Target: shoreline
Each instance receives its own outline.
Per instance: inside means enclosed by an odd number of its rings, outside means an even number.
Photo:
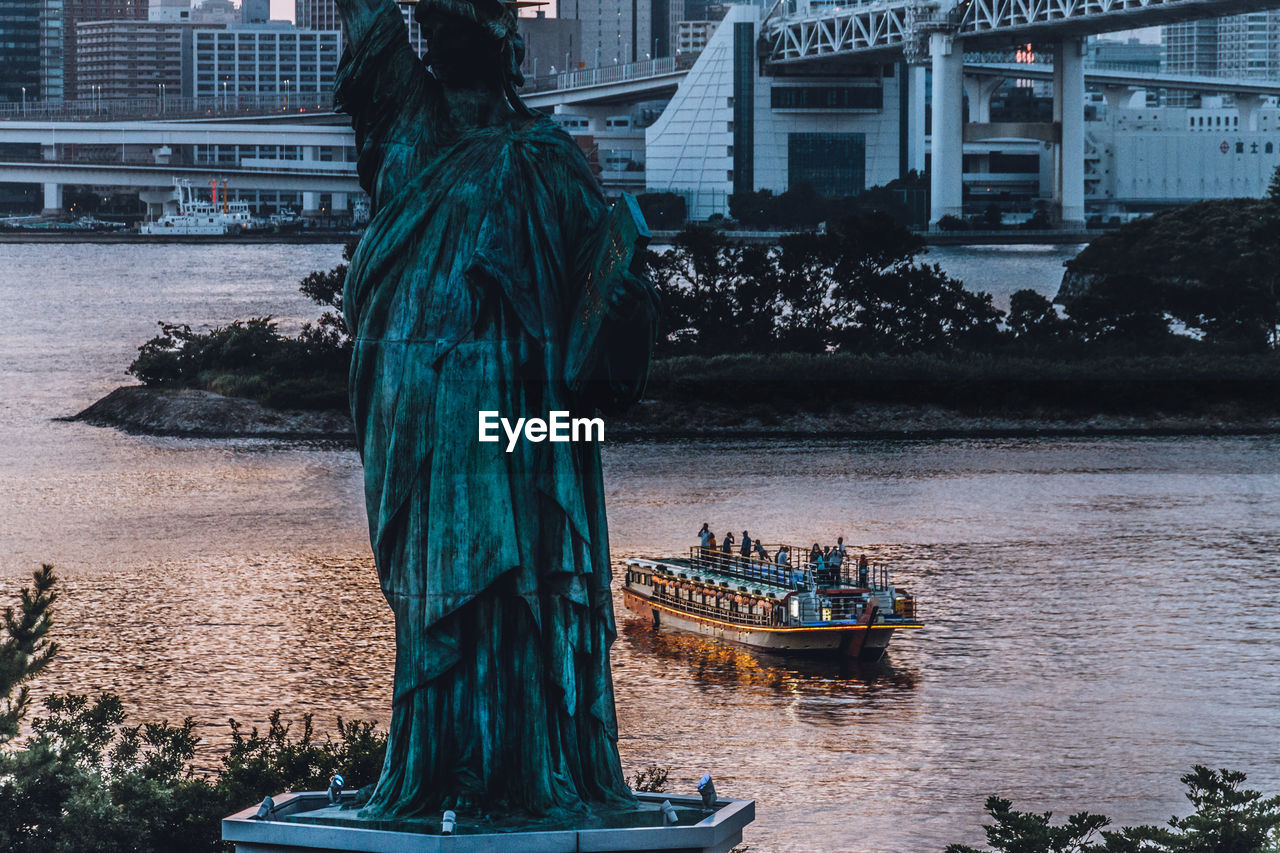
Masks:
[[[858,407],[857,413],[826,416],[802,413],[767,424],[752,418],[726,418],[725,413],[710,407],[699,422],[669,417],[668,404],[662,401],[644,401],[627,417],[606,420],[606,441],[633,442],[709,439],[758,440],[846,439],[915,441],[966,438],[1225,436],[1280,434],[1280,416],[1247,418],[1206,415],[1094,415],[1075,418],[1007,415],[970,415],[935,406],[869,403]],[[140,386],[121,386],[76,415],[56,419],[114,428],[130,434],[163,437],[211,439],[262,439],[292,441],[332,441],[354,446],[354,430],[346,412],[269,409],[252,400],[225,397],[205,391],[151,389]]]
[[[61,232],[52,230],[47,232],[0,232],[0,244],[143,244],[150,245],[183,244],[188,245],[259,244],[344,244],[351,239],[359,237],[360,232],[340,231],[307,233],[220,235],[146,235],[129,232],[93,232],[83,233],[71,231]]]
[[[210,245],[311,244],[344,243],[361,236],[362,231],[342,231],[225,235],[145,235],[132,232],[86,232],[49,230],[45,231],[0,231],[0,244],[147,244]],[[927,245],[941,246],[1066,245],[1083,245],[1105,232],[1072,230],[1030,231],[1005,229],[985,231],[915,231]],[[775,246],[781,237],[793,233],[810,233],[786,231],[724,231],[729,238],[744,243]],[[655,231],[652,238],[655,245],[670,245],[679,231]]]

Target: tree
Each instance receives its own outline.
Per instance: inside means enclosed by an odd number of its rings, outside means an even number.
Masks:
[[[1033,290],[1025,289],[1015,292],[1011,297],[1007,325],[1017,342],[1033,346],[1049,346],[1063,343],[1070,340],[1072,327],[1069,321],[1060,316],[1051,301]]]
[[[301,280],[299,290],[317,304],[330,310],[322,314],[318,322],[320,328],[334,332],[341,338],[340,342],[349,345],[348,332],[343,311],[343,293],[348,266],[358,245],[358,240],[353,239],[346,243],[343,250],[343,262],[329,271],[313,271]]]
[[[1051,826],[1051,813],[1039,814],[1012,810],[1011,801],[995,796],[989,797],[984,807],[995,823],[984,828],[990,849],[999,853],[1273,853],[1280,848],[1280,797],[1265,798],[1260,792],[1241,788],[1246,774],[1228,770],[1215,771],[1198,764],[1181,778],[1195,812],[1184,818],[1172,817],[1165,826],[1135,826],[1113,831],[1104,829],[1111,823],[1105,816],[1083,812],[1070,816],[1062,826]],[[946,853],[982,853],[973,847],[955,844],[947,846]]]
[[[17,735],[30,701],[29,692],[25,683],[40,673],[58,653],[57,645],[47,636],[52,625],[52,608],[58,597],[54,589],[57,582],[52,566],[46,564],[33,574],[33,586],[21,589],[18,610],[10,606],[3,613],[4,639],[0,646],[0,744],[6,743]]]
[[[1268,186],[1266,198],[1272,201],[1280,201],[1280,167],[1277,167],[1274,171]]]
[[[832,297],[837,328],[834,338],[842,350],[872,353],[934,351],[959,348],[986,350],[998,340],[1001,312],[993,306],[990,294],[970,292],[935,265],[917,264],[914,259],[925,249],[921,238],[881,214],[863,214],[844,220],[836,231],[838,259],[834,267]]]
[[[1138,853],[1143,850],[1152,853],[1271,853],[1280,847],[1280,797],[1265,798],[1259,791],[1240,788],[1246,779],[1245,773],[1224,769],[1216,771],[1201,765],[1197,765],[1180,779],[1187,788],[1186,796],[1195,808],[1194,813],[1184,818],[1172,817],[1166,826],[1143,826],[1127,828],[1110,837],[1108,850],[1120,853]]]
[[[773,325],[778,309],[770,279],[772,264],[768,252],[760,247],[744,246],[728,239],[722,232],[707,226],[689,226],[679,233],[666,253],[646,253],[648,273],[657,288],[662,305],[658,347],[659,353],[678,353],[696,345],[699,352],[713,354],[771,348]]]
[[[1121,349],[1150,351],[1166,348],[1171,341],[1170,318],[1166,288],[1158,282],[1139,273],[1124,271],[1102,277],[1085,292],[1064,300],[1064,306],[1083,340],[1092,343],[1104,343]]]
[[[684,226],[687,218],[687,203],[684,197],[675,193],[664,192],[660,193],[643,193],[637,196],[637,202],[648,226],[652,230],[675,230]]]
[[[1055,826],[1051,824],[1052,812],[1038,813],[1013,811],[1011,801],[993,795],[986,800],[985,809],[995,822],[984,829],[991,850],[1000,853],[1085,853],[1106,850],[1105,846],[1094,842],[1100,831],[1111,822],[1103,815],[1081,812],[1070,816],[1063,825]],[[945,847],[945,853],[982,853],[977,848],[956,844]]]

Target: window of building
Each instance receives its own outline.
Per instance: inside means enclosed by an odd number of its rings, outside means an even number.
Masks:
[[[788,135],[788,186],[793,189],[806,184],[830,195],[855,195],[865,190],[865,133],[793,133]]]
[[[882,89],[877,86],[773,86],[770,91],[771,107],[776,110],[877,110],[883,107]]]

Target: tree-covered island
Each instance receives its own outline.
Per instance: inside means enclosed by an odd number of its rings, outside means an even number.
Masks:
[[[1200,202],[1139,220],[1098,238],[1067,264],[1062,288],[1053,301],[1031,290],[1016,291],[1007,312],[929,263],[920,237],[879,211],[858,211],[822,233],[786,234],[773,247],[738,243],[729,233],[706,226],[687,226],[666,249],[647,252],[646,263],[663,301],[659,350],[644,404],[610,428],[650,435],[740,431],[867,434],[990,434],[1065,431],[1268,431],[1280,428],[1280,289],[1280,201],[1271,199]],[[252,318],[203,333],[170,323],[142,347],[129,370],[147,388],[87,411],[86,419],[129,424],[128,408],[165,406],[181,388],[254,401],[269,410],[340,411],[346,407],[345,380],[351,349],[340,307],[345,266],[308,275],[300,288],[323,308],[322,316],[295,336],[283,336],[270,318]],[[133,428],[182,433],[183,427],[141,422]],[[235,433],[214,424],[206,434]]]

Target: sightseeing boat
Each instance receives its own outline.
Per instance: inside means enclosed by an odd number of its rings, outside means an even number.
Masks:
[[[888,566],[871,566],[863,559],[833,570],[806,566],[807,549],[788,547],[788,556],[783,562],[740,556],[694,547],[687,558],[626,559],[623,598],[626,608],[660,626],[670,627],[773,652],[835,655],[867,661],[882,658],[895,631],[922,628],[915,596],[891,583]],[[781,546],[765,546],[775,555]]]

